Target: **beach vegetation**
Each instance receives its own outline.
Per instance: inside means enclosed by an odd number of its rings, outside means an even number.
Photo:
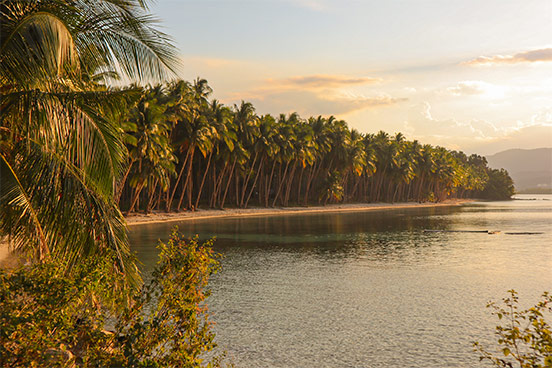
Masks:
[[[197,239],[186,240],[175,231],[168,242],[159,244],[159,260],[151,276],[140,288],[120,290],[112,288],[111,258],[90,259],[75,266],[73,277],[66,277],[63,266],[50,260],[9,271],[0,269],[0,367],[127,367],[221,367],[223,357],[212,352],[216,346],[206,300],[210,293],[207,285],[209,278],[219,267],[218,257],[211,248],[211,240],[200,244]],[[118,275],[122,282],[125,275]]]
[[[544,292],[537,304],[527,309],[522,309],[519,304],[519,298],[516,290],[509,290],[509,295],[502,299],[502,304],[490,302],[487,306],[498,319],[500,324],[496,326],[495,333],[497,343],[492,350],[478,342],[474,342],[474,350],[480,354],[480,360],[490,361],[494,367],[502,367],[539,368],[552,367],[552,311],[552,296],[548,292]]]

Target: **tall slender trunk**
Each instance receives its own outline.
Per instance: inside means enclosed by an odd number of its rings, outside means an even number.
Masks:
[[[131,205],[128,211],[127,210],[127,214],[133,212],[135,206],[138,201],[139,196],[142,190],[145,185],[145,181],[137,186],[134,192],[131,201]]]
[[[238,171],[238,168],[235,168],[236,173],[235,174],[234,176],[235,180],[235,195],[236,207],[239,207],[239,179],[237,171]]]
[[[220,199],[220,198],[222,190],[222,182],[227,170],[228,165],[228,161],[225,161],[225,164],[222,171],[220,172],[218,177],[216,177],[216,172],[214,173],[216,181],[215,182],[215,189],[213,194],[212,199],[211,207],[215,207],[218,201],[219,203]]]
[[[133,160],[132,159],[121,181],[117,187],[115,198],[116,205],[119,206],[120,200],[124,187],[125,184],[132,167],[135,161]]]
[[[175,185],[171,194],[167,201],[166,208],[166,212],[170,212],[175,193],[176,193],[180,180],[185,169],[188,161],[189,155],[190,155],[192,146],[191,145],[187,151],[186,156],[176,181],[175,180]]]
[[[393,195],[391,203],[394,203],[396,199],[397,194],[402,184],[397,184]]]
[[[216,163],[215,163],[212,168],[212,189],[210,193],[209,205],[209,209],[213,207],[213,201],[215,197],[216,199],[217,185],[218,179],[216,173]]]
[[[295,160],[291,171],[290,170],[289,178],[285,186],[284,205],[288,206],[289,199],[291,190],[291,187],[294,177],[297,166],[297,160]]]
[[[188,167],[186,177],[184,181],[184,186],[181,193],[177,207],[177,211],[180,211],[181,206],[185,195],[189,189],[191,185],[191,175],[193,162],[193,158],[195,153],[195,147],[192,146],[190,149],[191,150],[190,155],[188,159]]]
[[[376,196],[375,200],[378,201],[380,200],[381,190],[383,186],[383,183],[387,169],[387,167],[385,167],[381,173],[379,180],[379,184],[377,184],[376,189]]]
[[[228,180],[224,193],[220,206],[220,209],[223,209],[228,190],[232,179],[232,176],[234,172],[234,168],[236,164],[237,158],[235,158],[231,168],[230,171],[230,176],[228,179]]]
[[[272,207],[274,207],[280,194],[282,188],[284,183],[289,165],[290,161],[289,160],[286,164],[284,172],[279,183],[278,190],[276,194],[275,198],[272,204]]]
[[[423,186],[425,173],[423,171],[422,174],[420,178],[418,187],[417,196],[417,201],[420,202],[421,202],[421,193]]]
[[[163,195],[163,190],[162,186],[159,186],[159,190],[158,197],[156,205],[156,210],[159,211]]]
[[[355,196],[361,182],[363,180],[364,174],[362,176],[358,177],[356,182],[355,183],[351,192],[351,198],[353,198]]]
[[[298,206],[300,204],[301,192],[301,187],[303,174],[305,170],[306,166],[303,165],[301,169],[300,176],[299,174],[298,189],[297,198],[297,202]]]
[[[259,176],[259,175],[261,172],[265,158],[264,156],[263,156],[260,161],[254,181],[246,200],[244,206],[244,208],[247,208],[248,203],[256,186]]]
[[[267,207],[269,206],[269,202],[270,192],[272,184],[273,176],[276,163],[276,160],[274,160],[271,171],[270,177],[268,181],[267,186],[265,201],[265,207]]]
[[[199,205],[199,203],[201,196],[202,192],[206,177],[210,167],[213,151],[214,150],[211,150],[208,161],[207,166],[204,173],[200,186],[199,191],[195,204],[195,208],[197,209]]]
[[[246,193],[250,178],[254,169],[258,155],[258,152],[256,152],[254,158],[253,162],[246,177],[242,187],[241,196],[239,202],[239,206],[243,208]]]
[[[148,189],[149,195],[148,201],[147,201],[146,205],[145,214],[149,214],[155,198],[155,191],[156,191],[159,179],[157,178],[156,177],[153,187]]]
[[[314,179],[315,173],[317,170],[317,166],[321,165],[320,164],[317,160],[312,167],[311,167],[309,175],[307,179],[307,182],[305,190],[304,203],[306,205],[308,205],[308,198],[312,183],[313,179]]]

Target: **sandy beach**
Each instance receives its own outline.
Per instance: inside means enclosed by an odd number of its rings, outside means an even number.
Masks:
[[[172,222],[216,218],[231,217],[264,216],[332,212],[346,212],[380,210],[390,210],[417,207],[415,208],[449,206],[455,206],[470,202],[473,200],[461,199],[452,199],[437,203],[422,203],[414,202],[396,203],[392,204],[388,203],[366,203],[344,204],[337,204],[322,206],[300,207],[253,208],[243,209],[226,209],[222,210],[212,209],[199,209],[195,211],[186,211],[178,213],[154,212],[148,215],[140,214],[133,214],[126,217],[128,227],[145,224]]]

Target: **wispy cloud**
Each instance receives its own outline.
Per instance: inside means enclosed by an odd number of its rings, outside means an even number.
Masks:
[[[290,3],[296,6],[316,11],[325,11],[329,9],[329,8],[328,4],[322,1],[318,0],[288,0]]]
[[[463,63],[465,65],[473,66],[486,65],[509,64],[527,63],[546,62],[552,62],[552,48],[546,48],[542,49],[539,49],[521,52],[513,55],[503,55],[485,56],[481,56]]]
[[[446,93],[451,94],[454,96],[480,96],[486,98],[500,98],[504,97],[507,89],[505,87],[489,83],[482,81],[473,80],[471,81],[462,81],[458,82],[455,86],[450,87],[446,89]]]
[[[548,147],[552,146],[552,110],[548,109],[538,112],[525,121],[518,121],[513,125],[499,127],[489,121],[481,119],[460,120],[453,118],[437,118],[433,116],[431,106],[427,101],[417,105],[413,105],[404,126],[403,130],[407,135],[425,142],[444,146],[449,148],[466,150],[468,152],[476,152],[484,154],[489,154],[510,148]]]
[[[379,78],[336,75],[318,74],[275,79],[275,78],[266,79],[261,85],[246,92],[235,93],[234,98],[245,98],[251,101],[264,113],[297,112],[303,115],[342,115],[355,111],[365,109],[389,106],[405,101],[405,98],[399,98],[380,93],[359,94],[350,92],[350,87],[355,87],[374,84],[380,82]]]
[[[296,76],[283,79],[268,79],[266,88],[279,89],[307,89],[311,90],[332,89],[349,86],[373,84],[382,81],[378,78],[362,77],[352,77],[340,75],[325,75],[322,74],[318,75]]]
[[[404,98],[398,98],[383,94],[372,96],[344,94],[335,94],[317,93],[316,91],[304,90],[289,90],[285,91],[265,91],[258,93],[251,93],[245,98],[254,103],[260,113],[269,113],[276,114],[281,113],[298,112],[301,116],[320,115],[342,115],[358,110],[378,108],[390,106],[398,104],[407,100]]]
[[[479,81],[463,81],[452,87],[447,88],[447,92],[457,96],[470,95],[479,95],[485,93],[485,86]]]

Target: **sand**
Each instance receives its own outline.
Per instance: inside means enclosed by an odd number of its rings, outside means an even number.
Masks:
[[[437,207],[442,206],[455,206],[472,201],[463,199],[455,199],[437,203],[426,203],[410,202],[390,204],[391,203],[367,203],[345,204],[336,204],[324,206],[300,207],[255,208],[241,209],[226,209],[222,210],[212,209],[199,209],[195,211],[186,211],[178,213],[154,212],[148,215],[140,214],[133,214],[126,217],[127,225],[131,227],[138,225],[157,223],[177,222],[201,219],[206,219],[230,217],[268,216],[296,214],[335,212],[345,212],[381,210],[388,210],[410,208]]]

